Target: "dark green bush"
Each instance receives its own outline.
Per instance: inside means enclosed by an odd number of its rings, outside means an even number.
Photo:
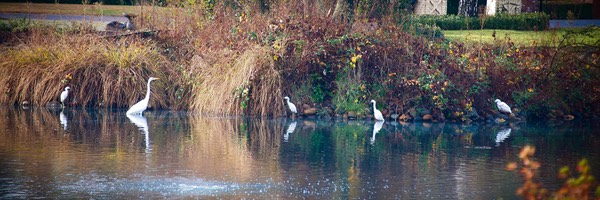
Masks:
[[[522,14],[500,14],[483,18],[484,29],[496,29],[519,30],[543,30],[548,28],[549,20],[549,16],[544,13],[524,13]],[[478,17],[467,17],[455,15],[446,15],[444,16],[417,16],[411,19],[418,23],[419,23],[437,26],[444,30],[468,30],[481,29],[482,20]]]
[[[498,14],[494,16],[488,18],[485,23],[485,29],[498,29],[521,30],[543,30],[548,28],[549,22],[549,15],[542,13],[525,13],[516,15],[508,14]]]
[[[403,29],[404,31],[412,34],[413,35],[426,37],[431,38],[444,38],[444,36],[441,28],[432,24],[433,23],[425,23],[418,21],[412,20],[410,20],[403,24]]]
[[[456,15],[447,15],[443,16],[429,15],[424,15],[422,16],[416,16],[411,19],[418,23],[437,26],[444,30],[461,30],[476,29],[480,29],[479,20],[475,18],[471,17],[467,17]]]

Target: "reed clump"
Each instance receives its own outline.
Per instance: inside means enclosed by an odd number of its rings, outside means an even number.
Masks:
[[[64,87],[69,86],[72,90],[69,96],[67,105],[90,107],[127,107],[140,100],[145,95],[146,81],[150,76],[163,77],[171,77],[166,80],[173,84],[182,73],[175,68],[176,64],[163,55],[156,41],[140,37],[119,39],[109,38],[103,38],[91,33],[48,33],[47,29],[32,29],[16,44],[1,53],[0,73],[7,75],[0,77],[0,87],[5,88],[4,94],[0,100],[3,104],[17,104],[23,101],[30,101],[34,104],[43,106],[52,101],[57,101],[60,93]],[[153,95],[151,99],[151,106],[159,108],[184,108],[188,105],[177,102],[176,92],[169,92],[178,87],[162,82],[153,83]]]
[[[194,100],[191,105],[192,109],[204,113],[216,115],[229,115],[227,114],[240,115],[247,113],[256,115],[267,114],[275,114],[280,112],[280,106],[270,106],[272,102],[281,97],[281,82],[278,71],[274,69],[272,64],[267,57],[264,49],[257,47],[243,52],[239,55],[225,52],[222,53],[223,58],[217,58],[218,62],[209,62],[199,56],[193,59],[193,65],[197,71],[198,82],[199,86],[194,89]]]

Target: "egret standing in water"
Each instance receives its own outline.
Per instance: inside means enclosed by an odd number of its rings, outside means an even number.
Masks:
[[[381,112],[376,108],[376,102],[375,100],[371,100],[371,102],[373,105],[374,114],[374,118],[378,121],[385,121],[383,116]]]
[[[500,101],[502,100],[496,99],[495,101],[499,110],[504,113],[512,114],[511,108],[504,102]]]
[[[297,112],[296,106],[292,103],[290,102],[290,98],[287,96],[284,97],[284,98],[287,102],[289,108],[293,114],[296,114]]]
[[[145,98],[140,101],[132,106],[130,108],[126,113],[128,115],[142,115],[142,111],[143,112],[147,109],[149,101],[150,95],[150,85],[151,81],[156,80],[160,79],[159,78],[151,77],[148,79],[147,86],[147,92]]]
[[[68,95],[70,88],[71,87],[66,86],[68,87],[65,87],[64,91],[61,92],[60,99],[62,107],[64,107],[64,103],[68,96]]]

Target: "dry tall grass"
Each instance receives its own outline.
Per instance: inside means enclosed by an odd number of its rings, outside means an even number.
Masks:
[[[281,112],[282,106],[274,102],[282,97],[281,88],[281,79],[279,73],[270,61],[265,50],[259,47],[245,51],[240,55],[223,53],[223,58],[219,58],[217,63],[209,63],[200,57],[196,57],[193,61],[194,66],[198,71],[198,78],[199,86],[194,89],[194,100],[192,103],[191,108],[203,113],[222,115],[230,114],[237,115],[245,114],[245,108],[250,109],[246,112],[252,115],[274,115]],[[246,107],[241,105],[245,103]]]
[[[187,104],[177,101],[176,92],[182,93],[176,80],[182,78],[181,71],[174,67],[174,63],[163,54],[155,41],[142,38],[130,38],[118,39],[102,38],[92,34],[60,34],[41,29],[34,29],[14,47],[0,53],[0,73],[7,75],[0,77],[0,87],[5,89],[5,94],[0,98],[0,102],[6,104],[17,104],[26,100],[38,105],[45,105],[49,102],[58,100],[58,96],[65,86],[70,86],[72,90],[67,101],[67,105],[90,107],[102,106],[113,107],[127,107],[143,98],[146,90],[146,81],[150,76],[163,77],[170,83],[156,81],[153,85],[153,93],[151,100],[151,106],[162,108],[171,107],[176,109],[186,108]]]
[[[212,20],[204,20],[209,17],[201,8],[190,8],[194,11],[166,13],[176,19],[171,27],[182,27],[180,28],[171,28],[160,21],[155,21],[153,26],[166,28],[170,30],[161,38],[166,41],[173,41],[172,45],[180,48],[175,50],[189,61],[189,71],[194,74],[194,86],[190,109],[212,115],[239,115],[243,114],[265,116],[281,115],[283,107],[282,82],[280,73],[272,59],[272,48],[265,46],[261,39],[266,37],[268,25],[267,17],[258,13],[252,13],[252,16],[236,17],[231,14],[242,11],[234,11],[224,6],[217,6]]]

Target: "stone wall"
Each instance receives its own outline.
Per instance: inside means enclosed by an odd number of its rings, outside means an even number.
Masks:
[[[416,4],[415,5],[415,14],[420,15],[446,15],[447,13],[447,0],[417,0]]]
[[[486,14],[489,15],[494,15],[497,13],[505,13],[516,14],[521,13],[523,8],[521,0],[487,0],[486,9]],[[533,1],[537,2],[539,0],[523,0],[523,2],[529,1]]]
[[[516,14],[521,13],[522,3],[521,5],[521,0],[507,0],[501,1],[499,0],[499,2],[502,2],[498,8],[497,12],[501,13],[505,13]]]
[[[485,10],[486,8],[486,15],[491,16],[492,16],[496,14],[496,1],[498,0],[487,0],[486,6]]]

